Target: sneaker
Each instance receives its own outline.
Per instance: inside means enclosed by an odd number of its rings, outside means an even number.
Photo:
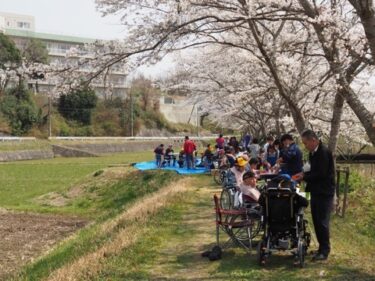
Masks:
[[[211,252],[212,251],[206,251],[202,253],[201,256],[204,257],[209,257],[209,256]]]
[[[328,256],[329,255],[325,255],[321,253],[318,253],[314,255],[312,259],[312,261],[322,261],[327,260]]]

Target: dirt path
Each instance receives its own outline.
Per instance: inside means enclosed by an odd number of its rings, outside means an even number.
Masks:
[[[159,259],[154,264],[151,275],[151,280],[229,280],[224,276],[220,276],[216,273],[220,271],[221,262],[211,262],[206,258],[201,258],[201,253],[212,248],[215,244],[215,236],[214,213],[212,198],[215,193],[219,194],[221,190],[208,186],[204,186],[196,189],[196,196],[189,198],[188,206],[186,208],[188,211],[183,216],[182,222],[185,226],[192,234],[187,240],[185,236],[177,236],[173,239],[168,241],[167,245],[158,250],[158,255]],[[247,258],[245,251],[238,249],[230,249],[224,252],[224,259],[228,258],[237,254],[237,258]]]
[[[80,219],[57,216],[33,214],[8,212],[0,209],[0,280],[5,280],[8,275],[14,272],[21,267],[32,260],[53,247],[58,242],[85,225],[87,223]]]
[[[338,231],[338,229],[334,229],[332,236],[334,251],[327,262],[311,263],[311,256],[306,256],[306,267],[302,269],[293,266],[293,257],[288,253],[277,253],[271,256],[269,263],[264,267],[259,267],[256,258],[256,250],[250,255],[240,248],[229,248],[224,250],[222,260],[212,262],[200,256],[203,251],[210,250],[215,243],[215,236],[214,213],[212,199],[213,194],[221,192],[205,181],[205,185],[197,188],[196,196],[188,199],[186,210],[182,222],[190,236],[177,235],[160,247],[155,249],[158,257],[157,261],[152,263],[149,270],[150,280],[192,281],[215,280],[312,280],[333,280],[337,281],[348,280],[375,280],[375,269],[370,261],[353,255],[346,261],[347,251],[360,251],[360,242],[352,244],[352,248],[345,247],[341,248],[337,244],[349,242]],[[310,250],[316,250],[316,246],[313,241]],[[361,261],[365,263],[360,265]]]

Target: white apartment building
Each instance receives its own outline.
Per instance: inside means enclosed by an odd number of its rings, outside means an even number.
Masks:
[[[95,39],[53,34],[35,32],[35,20],[33,16],[14,14],[0,12],[0,32],[2,32],[11,38],[15,43],[18,48],[22,50],[30,39],[33,38],[40,40],[46,45],[49,55],[50,63],[63,63],[66,59],[66,53],[72,48],[76,48],[88,43],[93,43]],[[115,67],[108,76],[107,81],[107,85],[111,84],[112,90],[112,95],[123,97],[126,95],[126,73]],[[55,86],[53,82],[46,79],[38,81],[38,88],[41,93],[49,93]],[[107,90],[102,81],[97,81],[92,84],[99,97],[105,97]],[[35,81],[30,81],[30,85],[33,85]]]

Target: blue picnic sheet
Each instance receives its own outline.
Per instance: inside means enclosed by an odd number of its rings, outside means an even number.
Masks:
[[[173,170],[177,172],[179,174],[189,175],[190,174],[203,174],[209,172],[206,168],[202,167],[197,167],[194,169],[187,169],[186,167],[182,168],[179,168],[177,162],[174,168],[174,166],[168,166],[161,168],[157,168],[155,161],[149,161],[147,162],[140,162],[135,164],[134,167],[140,170],[151,170],[155,169],[168,170]]]

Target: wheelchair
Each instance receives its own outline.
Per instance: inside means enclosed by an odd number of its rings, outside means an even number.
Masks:
[[[235,205],[235,198],[237,190],[236,180],[234,176],[231,172],[229,168],[221,170],[221,175],[222,181],[221,179],[222,190],[220,196],[220,205],[222,209],[233,209]]]
[[[216,218],[216,242],[219,247],[224,248],[229,246],[230,242],[236,246],[240,246],[251,252],[253,244],[253,239],[258,236],[261,229],[261,208],[258,204],[241,202],[239,207],[234,209],[235,208],[226,209],[221,206],[222,202],[220,202],[218,196],[214,195],[215,210]],[[229,239],[224,242],[220,238],[220,232],[224,232]]]
[[[308,205],[308,201],[304,198],[296,193],[296,183],[290,179],[289,175],[283,175],[275,177],[268,181],[262,194],[260,201],[263,211],[261,220],[263,229],[263,236],[257,247],[257,257],[259,265],[264,266],[273,252],[282,251],[290,251],[294,256],[294,264],[298,265],[302,268],[305,264],[305,258],[310,242],[310,235],[306,230],[307,222],[304,218],[304,210]]]

